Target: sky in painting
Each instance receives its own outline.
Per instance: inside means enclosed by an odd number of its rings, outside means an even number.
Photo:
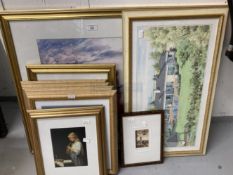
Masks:
[[[73,38],[71,39],[38,39],[37,41],[41,63],[44,64],[74,64],[95,63],[115,63],[119,64],[122,59],[122,38]]]
[[[133,90],[137,92],[134,98],[134,105],[136,106],[132,107],[137,109],[144,110],[148,110],[148,106],[150,106],[150,103],[155,99],[151,99],[153,98],[153,87],[152,85],[153,81],[154,69],[153,67],[154,63],[153,59],[150,58],[150,54],[152,50],[149,40],[145,38],[138,38],[137,41],[138,45],[137,46],[137,52],[138,58],[135,69],[136,74],[133,87],[135,88]]]

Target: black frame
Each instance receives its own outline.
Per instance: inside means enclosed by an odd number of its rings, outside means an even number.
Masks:
[[[164,159],[164,111],[162,110],[154,110],[152,111],[147,111],[135,112],[131,112],[125,113],[121,115],[121,124],[120,128],[121,132],[121,156],[120,154],[121,160],[121,166],[124,167],[140,166],[154,164],[158,164],[163,163]],[[143,162],[130,164],[125,164],[124,157],[124,141],[123,124],[123,118],[126,117],[130,117],[146,115],[150,115],[152,114],[160,114],[161,118],[161,135],[160,140],[161,138],[160,153],[160,160],[158,161]]]

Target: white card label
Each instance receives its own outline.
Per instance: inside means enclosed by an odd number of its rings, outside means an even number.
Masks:
[[[91,122],[88,120],[84,120],[83,123],[83,125],[87,125]]]
[[[98,30],[98,26],[96,25],[88,25],[87,28],[88,31],[97,31]]]
[[[83,142],[88,143],[90,143],[90,139],[86,138],[83,138]]]
[[[76,96],[71,94],[72,95],[68,95],[67,98],[70,99],[75,99]]]

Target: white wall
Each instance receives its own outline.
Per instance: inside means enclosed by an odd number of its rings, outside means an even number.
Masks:
[[[181,4],[186,4],[190,3],[194,4],[203,3],[209,4],[207,3],[226,3],[225,0],[167,0],[88,0],[27,0],[2,0],[3,4],[3,8],[0,3],[0,10],[5,9],[5,10],[24,9],[42,9],[46,8],[50,9],[53,8],[75,8],[100,7],[115,6],[134,5],[139,5],[139,4],[144,6],[152,4],[156,5],[161,3],[166,4],[176,3]],[[232,105],[233,103],[233,92],[232,94],[233,86],[233,63],[228,58],[224,56],[225,51],[228,44],[231,33],[231,28],[229,22],[227,29],[224,45],[221,63],[220,67],[215,99],[213,111],[213,116],[233,116],[233,109]],[[9,66],[2,44],[0,44],[0,95],[11,96],[15,95],[15,91],[13,85],[10,72],[9,70]]]
[[[233,102],[233,62],[232,62],[225,56],[225,52],[228,46],[230,40],[231,34],[231,27],[230,20],[228,20],[228,23],[226,31],[223,49],[222,57],[220,66],[219,71],[217,86],[215,95],[215,99],[213,109],[213,115],[216,116],[233,116],[233,106],[232,108]]]

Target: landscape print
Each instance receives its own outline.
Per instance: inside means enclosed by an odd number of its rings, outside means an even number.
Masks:
[[[123,82],[123,63],[122,42],[122,38],[118,37],[109,37],[107,38],[77,38],[55,39],[37,39],[38,51],[39,51],[40,59],[42,64],[96,64],[115,63],[117,67],[117,74],[120,86],[122,86]]]
[[[37,41],[41,63],[44,64],[74,64],[95,63],[116,63],[120,64],[122,57],[122,46],[121,42],[122,42],[121,38],[70,38],[66,39],[38,39]]]
[[[203,84],[210,36],[211,25],[173,26],[153,26],[150,22],[150,25],[140,25],[135,28],[136,42],[136,46],[134,47],[135,59],[133,71],[134,71],[133,84],[133,110],[135,111],[155,109],[165,109],[165,147],[176,147],[195,146],[196,134],[198,123]]]

